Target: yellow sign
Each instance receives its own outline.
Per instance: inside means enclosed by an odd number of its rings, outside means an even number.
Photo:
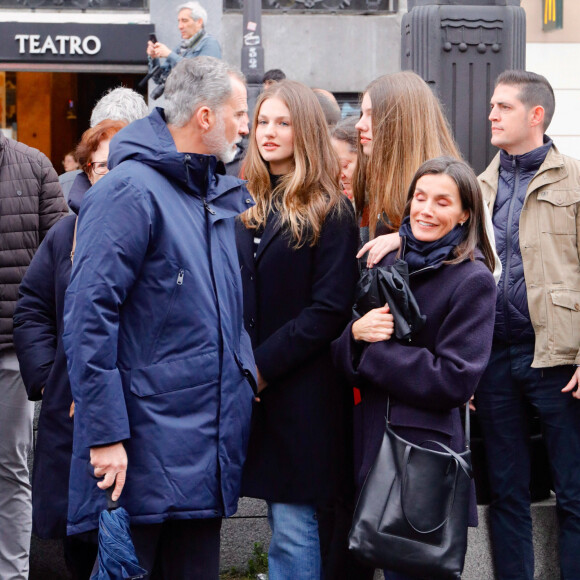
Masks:
[[[543,30],[546,31],[563,28],[563,0],[542,0],[544,5],[543,16]]]

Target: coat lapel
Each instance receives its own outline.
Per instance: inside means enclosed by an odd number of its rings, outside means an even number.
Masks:
[[[280,221],[277,214],[271,212],[267,221],[266,226],[259,245],[257,251],[255,261],[258,262],[266,249],[271,242],[274,238],[279,233],[281,228]]]

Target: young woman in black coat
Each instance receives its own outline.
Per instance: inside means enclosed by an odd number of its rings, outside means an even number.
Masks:
[[[19,287],[19,297],[14,316],[14,342],[29,400],[42,400],[32,478],[33,533],[42,538],[63,538],[66,564],[75,580],[89,578],[97,553],[95,538],[66,536],[69,478],[73,436],[73,411],[71,405],[73,400],[67,370],[67,363],[62,342],[64,296],[69,283],[72,265],[71,258],[75,228],[76,214],[61,219],[49,232],[34,257]],[[84,172],[77,176],[70,191],[69,206],[77,215],[84,193],[107,172],[108,151],[111,138],[126,125],[125,121],[106,120],[85,132],[77,149],[77,156]]]
[[[396,433],[417,445],[432,439],[458,451],[464,450],[464,437],[459,408],[470,400],[486,367],[491,349],[496,288],[492,273],[494,262],[493,253],[485,231],[481,192],[475,175],[465,162],[448,157],[441,157],[426,162],[419,168],[411,184],[399,234],[401,238],[401,256],[409,266],[409,285],[426,320],[424,327],[415,333],[409,341],[398,341],[393,337],[394,325],[388,306],[372,310],[349,325],[333,346],[334,363],[355,387],[360,388],[362,397],[362,419],[359,424],[364,450],[358,468],[357,485],[361,487],[377,454],[384,435],[387,400],[391,400],[389,422]],[[386,580],[410,580],[411,576],[385,571]],[[386,266],[394,263],[398,252],[391,252],[378,265]],[[476,523],[475,498],[473,493],[470,523]]]
[[[338,188],[339,164],[332,147],[323,113],[312,90],[297,82],[283,81],[266,90],[257,101],[244,174],[257,205],[242,215],[236,229],[244,292],[245,325],[252,339],[258,371],[258,394],[242,488],[243,495],[265,499],[268,503],[269,519],[273,534],[269,552],[269,579],[315,580],[321,577],[321,546],[317,513],[348,492],[350,445],[349,427],[353,392],[345,386],[331,363],[330,343],[339,335],[350,317],[358,271],[355,258],[359,236],[352,206]],[[332,578],[333,572],[325,570],[325,578]],[[346,543],[346,535],[335,543]]]

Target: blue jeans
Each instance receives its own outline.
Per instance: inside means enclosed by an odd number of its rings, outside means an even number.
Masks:
[[[530,482],[530,449],[526,403],[530,403],[539,415],[550,463],[557,500],[557,512],[560,528],[560,563],[562,580],[580,580],[580,559],[577,554],[580,544],[580,402],[569,394],[560,392],[572,376],[575,368],[571,365],[540,369],[531,367],[534,345],[528,344],[506,346],[494,344],[488,366],[477,389],[476,405],[485,445],[492,498],[490,514],[493,553],[498,580],[533,580],[534,564],[529,486]]]
[[[322,576],[321,554],[316,509],[313,505],[276,503],[268,502],[268,519],[272,532],[268,556],[269,580],[320,580]]]

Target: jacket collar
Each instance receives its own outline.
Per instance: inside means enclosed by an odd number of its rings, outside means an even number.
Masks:
[[[91,184],[85,172],[81,171],[76,177],[69,192],[68,201],[69,206],[74,213],[78,215],[81,203],[85,193],[91,188]]]
[[[552,144],[543,162],[528,186],[526,197],[533,191],[539,187],[553,183],[567,177],[568,173],[564,162],[564,158],[552,141]],[[491,193],[484,201],[488,204],[490,212],[496,197],[499,181],[500,155],[499,151],[487,168],[479,177],[480,181],[488,186]]]
[[[500,165],[503,170],[514,174],[516,165],[522,170],[528,172],[537,172],[544,161],[548,152],[552,146],[553,142],[550,138],[544,135],[544,141],[542,145],[524,154],[518,155],[510,155],[503,150],[500,150]]]

